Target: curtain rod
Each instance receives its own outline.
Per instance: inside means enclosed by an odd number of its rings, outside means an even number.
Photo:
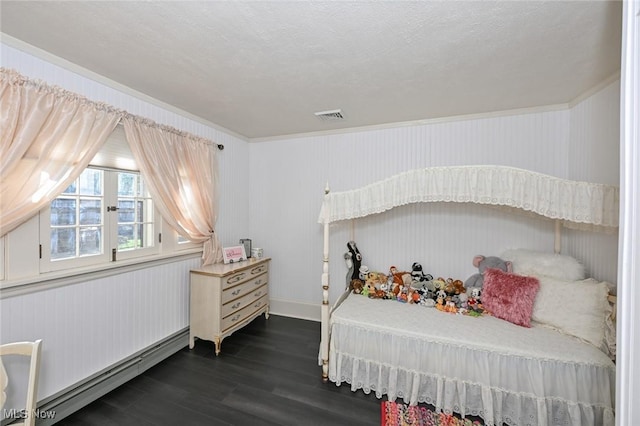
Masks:
[[[216,143],[206,138],[199,136],[193,135],[189,133],[182,130],[179,130],[174,127],[168,126],[165,124],[160,124],[148,118],[141,117],[128,112],[124,112],[124,114],[118,122],[118,126],[125,126],[122,122],[122,118],[126,117],[130,117],[147,125],[153,127],[157,127],[168,132],[175,133],[179,135],[201,140],[216,146],[221,152],[225,146],[220,143]]]

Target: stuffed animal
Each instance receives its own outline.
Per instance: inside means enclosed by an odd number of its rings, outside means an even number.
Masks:
[[[377,289],[381,289],[382,285],[387,283],[386,276],[386,275],[376,272],[370,271],[366,273],[365,282],[366,284],[370,284],[372,285]]]
[[[375,298],[376,296],[376,290],[377,290],[375,286],[372,282],[368,281],[366,281],[363,289],[362,294],[367,296],[371,298]]]
[[[469,298],[468,294],[466,292],[459,294],[458,304],[459,308],[461,308],[466,310],[468,306],[468,302]]]
[[[367,276],[369,272],[369,270],[368,266],[364,265],[362,265],[359,267],[358,276],[355,278],[358,278],[364,281],[366,281]]]
[[[417,282],[428,281],[433,280],[433,276],[424,273],[422,265],[420,263],[414,262],[412,266],[412,270],[411,275],[413,281],[419,281]]]
[[[491,256],[487,257],[480,255],[474,257],[473,261],[473,265],[478,268],[479,272],[473,275],[466,280],[463,286],[468,290],[472,288],[477,288],[481,289],[483,287],[484,273],[488,268],[492,268],[499,269],[505,272],[512,272],[512,263],[509,261],[505,261],[499,257]]]
[[[421,297],[420,304],[421,306],[430,307],[435,307],[436,305],[436,303],[434,299],[432,298]]]
[[[396,299],[399,301],[404,303],[408,302],[408,291],[407,289],[403,289],[397,294]]]
[[[441,311],[445,311],[444,298],[438,296],[435,302],[435,308]]]
[[[445,278],[439,277],[436,279],[431,281],[431,283],[433,287],[432,291],[435,292],[440,291],[438,290],[443,290],[446,284],[446,283],[444,279]]]
[[[350,284],[350,288],[353,292],[357,294],[361,294],[364,287],[364,282],[358,278],[351,280]]]
[[[409,303],[414,304],[418,304],[420,301],[420,294],[417,289],[410,288],[408,291],[408,299]]]
[[[480,298],[481,296],[481,289],[476,287],[471,289],[467,303],[468,310],[468,314],[483,314],[484,310],[482,306]]]
[[[398,271],[398,270],[395,266],[391,266],[389,272],[389,278],[393,283],[402,285],[405,283],[406,279],[406,275],[412,276],[409,274],[411,273]]]
[[[348,250],[348,254],[344,254],[346,259],[348,255],[350,260],[352,264],[350,268],[351,274],[350,280],[357,279],[359,278],[359,270],[361,266],[362,262],[362,256],[359,251],[354,241],[349,241],[347,244]]]
[[[347,251],[344,255],[345,262],[348,269],[346,276],[346,283],[347,287],[349,287],[352,280],[354,270],[354,266],[352,258],[352,253]]]
[[[452,296],[454,295],[458,295],[464,292],[465,288],[461,280],[453,280],[452,278],[448,278],[445,285],[444,290],[447,294]]]

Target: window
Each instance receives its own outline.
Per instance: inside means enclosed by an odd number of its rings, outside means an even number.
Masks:
[[[117,200],[115,206],[115,214],[110,218],[115,221],[114,225],[117,229],[117,242],[111,245],[117,248],[117,258],[136,257],[142,253],[146,254],[155,253],[157,228],[154,218],[155,214],[152,200],[139,173],[135,172],[114,172],[117,176]],[[113,205],[110,210],[114,212]]]
[[[52,201],[49,211],[50,227],[50,232],[44,233],[50,237],[50,260],[58,260],[98,255],[104,253],[103,246],[104,225],[103,214],[104,199],[103,192],[104,172],[101,170],[87,169],[80,177],[67,188],[59,197]]]
[[[49,208],[41,212],[40,224],[41,228],[41,271],[50,271],[92,265],[158,253],[159,247],[156,237],[161,227],[156,222],[157,215],[154,211],[153,203],[142,178],[138,172],[123,171],[88,168],[62,194],[52,201]]]
[[[179,237],[177,232],[164,224],[148,191],[147,185],[138,170],[126,140],[122,126],[118,125],[84,172],[44,209],[39,214],[0,239],[0,280],[7,281],[30,279],[51,272],[56,276],[74,272],[83,273],[109,266],[116,267],[120,261],[131,263],[132,259],[152,260],[160,256],[168,257],[202,250],[202,243],[193,243]]]

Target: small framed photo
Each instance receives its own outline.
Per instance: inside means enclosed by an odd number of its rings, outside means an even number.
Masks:
[[[247,260],[247,256],[246,254],[244,245],[238,245],[240,246],[235,246],[223,248],[223,260],[224,264],[227,264]]]

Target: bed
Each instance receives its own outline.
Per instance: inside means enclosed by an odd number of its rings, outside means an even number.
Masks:
[[[611,285],[578,275],[561,276],[574,273],[565,263],[556,269],[559,275],[539,275],[535,265],[552,258],[568,263],[576,260],[559,253],[561,225],[592,230],[616,229],[618,216],[618,189],[613,186],[566,180],[525,170],[501,166],[465,166],[412,170],[356,190],[331,193],[327,188],[318,221],[324,226],[322,333],[319,356],[324,381],[350,384],[351,388],[394,400],[398,398],[410,404],[427,403],[444,412],[480,416],[487,425],[615,425],[615,324],[615,298],[607,295]],[[335,221],[355,219],[414,202],[470,202],[516,209],[555,220],[555,253],[536,253],[525,250],[506,252],[503,257],[513,257],[514,272],[508,278],[522,277],[535,288],[535,305],[530,306],[531,327],[524,327],[494,315],[476,317],[446,313],[435,309],[362,296],[346,289],[333,306],[329,305],[329,225]],[[585,305],[574,313],[579,316],[561,315],[552,292],[559,290],[580,293]]]

